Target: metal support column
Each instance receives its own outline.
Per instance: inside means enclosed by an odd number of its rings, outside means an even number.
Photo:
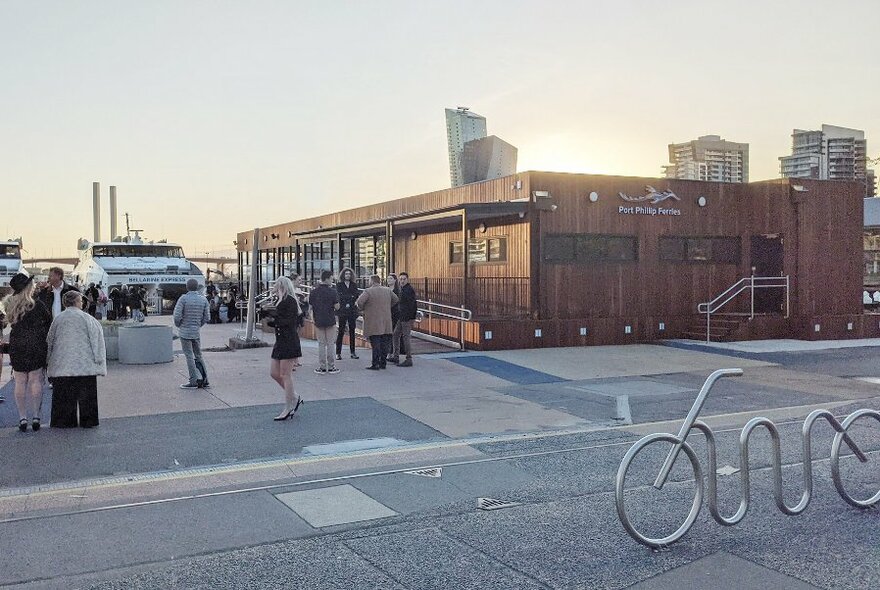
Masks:
[[[386,260],[387,274],[396,273],[394,254],[394,246],[393,242],[394,238],[394,233],[393,222],[389,220],[386,223]]]
[[[469,252],[468,229],[467,213],[465,209],[461,209],[462,231],[462,282],[461,307],[468,308],[468,290],[469,268]]]
[[[248,298],[247,321],[245,340],[249,342],[253,339],[253,334],[255,325],[256,305],[255,301],[257,294],[257,277],[252,263]],[[259,246],[260,228],[255,228],[253,234],[252,261],[259,261]]]

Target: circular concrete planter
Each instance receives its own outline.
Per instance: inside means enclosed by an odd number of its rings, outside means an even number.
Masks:
[[[172,344],[173,336],[171,327],[167,326],[142,325],[123,325],[118,328],[118,350],[119,362],[123,364],[154,364],[172,362],[173,358]]]
[[[107,360],[118,360],[118,332],[119,324],[102,321],[102,329],[105,341],[106,355]]]

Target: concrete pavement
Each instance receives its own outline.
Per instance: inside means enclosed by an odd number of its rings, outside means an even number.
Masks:
[[[315,349],[306,342],[304,365],[295,375],[297,389],[308,401],[293,422],[272,423],[282,392],[268,377],[268,349],[206,353],[213,390],[179,391],[185,369],[184,359],[152,367],[111,366],[110,376],[100,380],[101,427],[92,431],[0,432],[0,585],[34,588],[624,588],[704,587],[749,588],[772,582],[782,588],[868,588],[880,575],[880,535],[876,513],[853,510],[835,494],[827,468],[830,428],[816,428],[814,503],[803,517],[783,517],[770,502],[769,448],[766,437],[754,436],[751,453],[755,504],[743,524],[722,530],[704,512],[691,532],[667,552],[653,553],[631,541],[617,521],[613,503],[613,477],[622,455],[642,433],[676,429],[709,370],[744,365],[746,376],[721,382],[703,412],[719,435],[719,465],[737,464],[736,442],[741,425],[752,416],[768,413],[782,426],[785,488],[791,499],[801,490],[800,421],[813,407],[824,406],[842,415],[856,407],[880,407],[880,385],[853,377],[871,377],[871,348],[755,352],[639,346],[420,355],[413,369],[363,370],[368,361],[343,360],[339,376],[313,374]],[[669,525],[694,486],[685,473],[659,495],[644,495],[652,466],[634,470],[638,482],[627,503],[645,526]],[[880,426],[859,425],[857,436],[873,460],[864,465],[845,464],[847,481],[864,493],[880,488]],[[233,327],[206,326],[203,346],[220,349]],[[737,479],[722,477],[721,492],[727,514],[736,506]],[[514,502],[512,506],[488,512],[475,508],[478,497]],[[626,426],[618,412],[625,397],[633,426]],[[0,421],[8,426],[12,403],[0,405]],[[704,446],[695,435],[695,451],[705,457]]]

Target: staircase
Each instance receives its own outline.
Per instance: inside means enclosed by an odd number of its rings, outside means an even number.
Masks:
[[[748,316],[735,315],[729,314],[713,314],[709,333],[711,342],[728,342],[736,340],[734,335],[739,327],[745,322],[749,320]],[[686,330],[682,333],[682,337],[688,339],[706,342],[706,320],[705,315],[694,315]]]

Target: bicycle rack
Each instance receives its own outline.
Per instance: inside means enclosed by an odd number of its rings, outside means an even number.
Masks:
[[[827,410],[816,410],[807,415],[802,428],[802,443],[804,490],[800,500],[793,508],[787,505],[783,497],[780,435],[775,424],[767,418],[757,417],[749,420],[742,430],[739,438],[740,458],[740,485],[742,498],[738,510],[730,517],[722,516],[718,506],[717,481],[717,461],[715,435],[707,424],[697,419],[708,395],[717,380],[723,377],[743,375],[742,369],[722,369],[712,373],[704,383],[678,434],[656,433],[645,436],[634,444],[625,455],[617,472],[615,501],[619,518],[626,531],[638,542],[654,549],[663,548],[681,539],[693,525],[701,509],[704,492],[703,474],[698,457],[686,440],[693,429],[699,430],[706,437],[708,461],[708,503],[710,514],[721,526],[737,525],[745,517],[750,505],[749,438],[758,427],[764,427],[770,434],[773,447],[774,500],[780,511],[789,516],[801,514],[811,502],[813,491],[811,441],[813,425],[820,419],[827,421],[836,432],[832,443],[831,458],[832,479],[838,493],[844,501],[857,508],[866,509],[874,507],[880,500],[880,491],[865,500],[856,499],[846,491],[840,473],[840,457],[842,442],[847,445],[861,462],[866,463],[868,459],[846,432],[859,418],[870,417],[880,422],[880,412],[869,409],[856,410],[840,422]],[[696,491],[691,508],[683,524],[670,535],[660,538],[651,538],[638,532],[627,516],[624,501],[624,488],[627,473],[636,454],[655,442],[671,442],[673,447],[668,454],[653,485],[658,490],[664,486],[679,454],[684,451],[693,468]]]

